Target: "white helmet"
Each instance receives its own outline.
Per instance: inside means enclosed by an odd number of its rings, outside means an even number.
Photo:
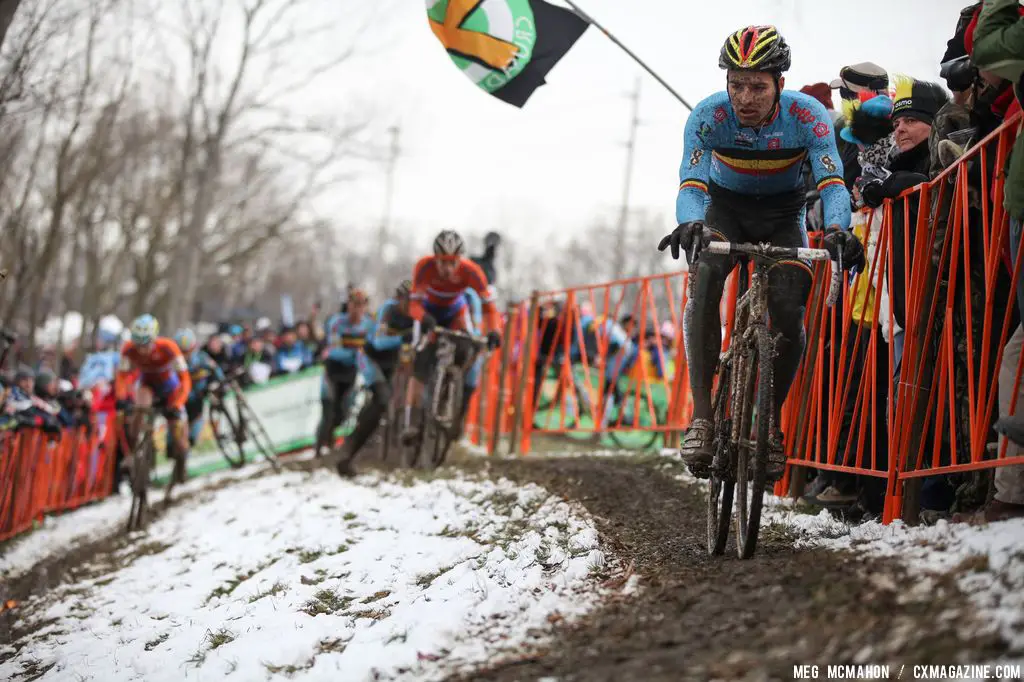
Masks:
[[[438,234],[434,241],[433,246],[434,254],[438,256],[461,256],[464,251],[464,244],[463,240],[459,234],[452,230],[444,230]]]

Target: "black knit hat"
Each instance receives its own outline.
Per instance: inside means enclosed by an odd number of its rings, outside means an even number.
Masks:
[[[892,119],[895,120],[901,117],[910,117],[931,124],[936,114],[948,101],[948,96],[942,87],[936,83],[921,81],[912,78],[900,76],[896,80],[896,90],[894,100]]]

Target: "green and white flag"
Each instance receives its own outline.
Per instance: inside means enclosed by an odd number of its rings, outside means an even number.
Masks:
[[[431,28],[457,67],[479,87],[503,101],[521,108],[537,88],[544,84],[546,76],[582,35],[588,24],[573,12],[549,4],[543,0],[426,0],[428,18]]]

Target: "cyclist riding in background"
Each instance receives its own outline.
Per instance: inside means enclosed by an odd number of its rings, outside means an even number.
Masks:
[[[173,436],[174,447],[173,454],[176,460],[172,484],[183,482],[189,447],[188,434],[188,420],[185,407],[192,385],[187,363],[174,340],[159,337],[159,324],[152,315],[144,314],[132,322],[129,339],[121,349],[121,361],[115,380],[115,391],[118,411],[124,411],[131,408],[132,378],[137,370],[138,378],[134,387],[134,404],[140,407],[155,407],[161,410],[168,422],[168,430]],[[141,426],[140,416],[136,415],[129,428],[129,442],[134,442]]]
[[[397,287],[393,298],[384,302],[377,312],[376,320],[357,359],[359,372],[365,384],[370,387],[372,398],[359,414],[355,428],[344,441],[337,467],[339,474],[343,476],[355,475],[352,463],[360,450],[376,429],[392,397],[391,381],[403,351],[412,340],[414,322],[410,314],[410,296],[412,285],[410,280],[405,280]]]
[[[203,411],[206,397],[212,381],[221,384],[225,381],[225,375],[217,363],[203,348],[198,347],[196,334],[190,329],[180,329],[175,334],[174,339],[186,359],[192,383],[192,389],[185,404],[185,408],[189,424],[189,446],[194,447],[202,430],[204,423]]]
[[[606,316],[597,316],[591,311],[581,311],[580,323],[583,343],[589,365],[593,369],[599,368],[599,360],[602,348],[606,348],[604,378],[606,387],[605,394],[616,404],[620,404],[622,396],[618,386],[618,380],[633,368],[639,355],[639,348],[620,323]],[[583,359],[574,332],[571,351],[571,363],[578,363]],[[607,409],[603,417],[606,423],[610,416]]]
[[[790,48],[774,26],[749,26],[729,36],[720,52],[719,66],[727,71],[727,89],[704,100],[692,111],[686,124],[676,213],[679,226],[659,243],[659,251],[670,247],[673,258],[701,246],[705,226],[716,239],[737,242],[766,242],[779,247],[804,247],[808,244],[804,218],[806,187],[801,173],[804,162],[809,160],[823,204],[826,228],[823,244],[835,257],[841,248],[845,267],[863,267],[862,245],[849,230],[851,209],[829,114],[820,102],[802,93],[784,90],[783,73],[791,66]],[[686,348],[694,406],[693,420],[679,451],[696,477],[708,478],[713,457],[711,391],[722,340],[719,306],[726,278],[735,263],[726,257],[704,254],[697,260],[685,317]],[[768,303],[771,328],[781,335],[774,366],[776,400],[767,476],[776,481],[784,470],[785,460],[780,422],[781,408],[797,370],[805,346],[804,313],[813,278],[809,264],[789,260],[772,266],[768,280]]]
[[[481,268],[463,255],[465,248],[462,238],[453,230],[444,230],[438,234],[433,243],[434,255],[421,258],[414,266],[410,304],[410,314],[414,320],[420,320],[425,334],[436,324],[449,329],[476,333],[472,318],[472,305],[465,291],[472,289],[480,298],[484,331],[486,332],[488,348],[492,350],[501,345],[501,318],[494,301],[494,292]],[[420,352],[414,364],[414,380],[421,385],[429,379],[434,357],[433,352]],[[460,415],[464,415],[479,379],[480,363],[478,359],[466,376],[464,392]],[[411,429],[402,439],[408,443],[414,436]]]
[[[348,402],[346,398],[355,383],[357,375],[357,358],[374,324],[373,319],[365,313],[369,302],[366,292],[355,287],[347,292],[346,311],[331,315],[325,326],[327,352],[321,384],[322,416],[317,430],[315,450],[316,456],[320,456],[324,448],[332,448],[334,430],[345,420]]]

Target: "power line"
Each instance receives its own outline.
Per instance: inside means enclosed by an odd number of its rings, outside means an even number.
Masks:
[[[614,276],[619,277],[625,275],[626,243],[628,232],[629,206],[637,133],[640,123],[639,114],[641,83],[641,78],[637,75],[633,91],[628,97],[632,102],[632,115],[627,150],[622,202],[617,225],[617,245],[615,259]]]

